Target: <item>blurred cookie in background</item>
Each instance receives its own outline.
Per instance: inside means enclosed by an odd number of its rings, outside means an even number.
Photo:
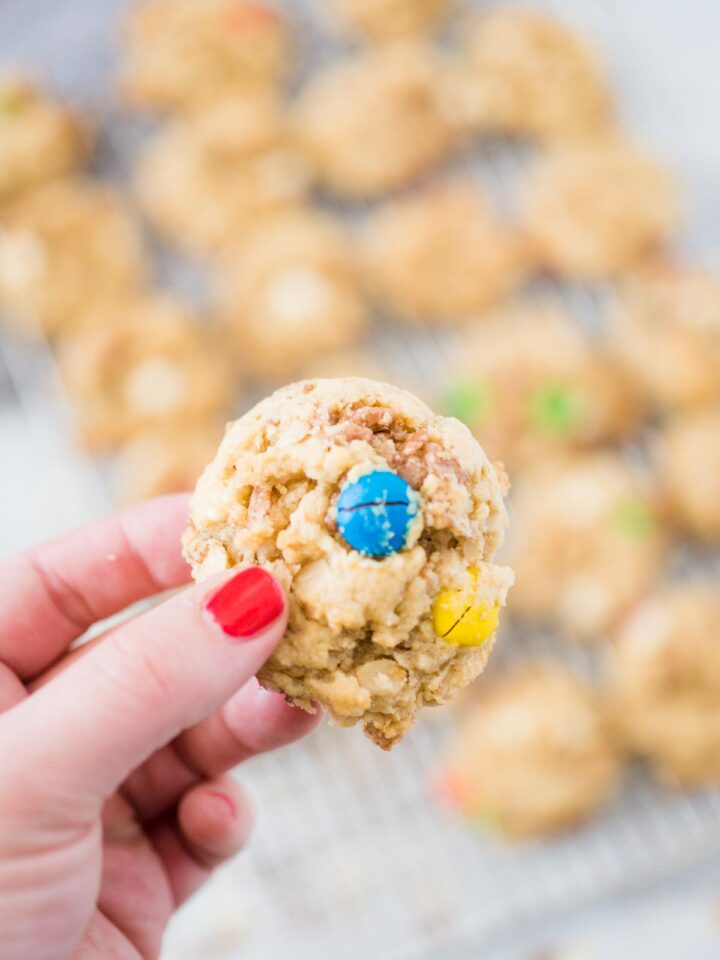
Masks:
[[[49,336],[66,335],[84,324],[88,315],[105,304],[131,295],[140,289],[145,273],[145,254],[137,226],[119,195],[105,184],[87,179],[60,179],[41,186],[0,210],[0,310],[15,330],[30,337],[44,333]]]
[[[666,425],[657,441],[656,456],[659,478],[670,518],[682,533],[708,541],[720,543],[720,405],[715,405],[682,418],[678,417]]]
[[[663,780],[671,784],[720,783],[720,582],[697,579],[663,588],[635,606],[615,631],[608,680],[608,694],[614,725],[621,742],[629,751],[650,761]]]
[[[380,307],[395,316],[418,325],[451,323],[466,320],[506,296],[524,281],[528,267],[526,246],[516,231],[496,217],[480,190],[470,183],[454,182],[439,185],[387,204],[372,215],[364,235],[364,257],[368,284]]]
[[[460,721],[460,728],[437,785],[441,798],[471,821],[515,839],[537,836],[578,824],[607,805],[618,787],[622,765],[613,747],[594,691],[560,664],[547,662],[513,667],[506,674],[483,683],[472,706]]]
[[[386,364],[376,353],[367,348],[361,347],[350,347],[346,349],[319,351],[309,358],[302,371],[302,376],[309,379],[314,378],[335,378],[356,377],[383,382],[397,382],[390,374]]]
[[[544,462],[549,455],[576,452],[601,443],[627,437],[640,423],[645,409],[632,382],[607,351],[605,344],[589,339],[567,308],[554,301],[526,300],[495,309],[487,318],[462,330],[447,370],[446,384],[436,403],[444,413],[463,419],[492,458],[503,461],[510,472]]]
[[[375,42],[429,32],[439,25],[454,5],[453,0],[326,0],[326,5],[342,27],[350,31],[356,32]]]
[[[218,311],[231,339],[235,343],[238,361],[247,372],[255,376],[283,379],[301,371],[310,363],[328,351],[349,346],[365,331],[368,315],[361,288],[353,245],[341,222],[322,212],[307,209],[288,212],[263,222],[234,251],[229,251],[219,268],[217,278]]]
[[[197,326],[184,306],[169,296],[150,294],[100,309],[86,331],[64,344],[60,356],[61,371],[75,408],[80,436],[91,451],[109,450],[121,445],[139,431],[157,427],[183,429],[196,418],[223,417],[235,385],[230,383],[227,361],[209,333]]]
[[[246,0],[142,0],[131,11],[124,25],[120,84],[124,101],[134,108],[153,109],[185,108],[198,103],[207,103],[221,96],[279,89],[284,80],[290,61],[289,40],[286,28],[277,10],[268,4]]]
[[[119,450],[114,465],[114,484],[117,500],[124,503],[179,492],[192,491],[199,476],[215,454],[224,429],[220,420],[202,418],[160,426],[137,433]]]
[[[427,391],[427,385],[423,380],[421,374],[411,362],[406,365],[396,364],[397,356],[387,357],[381,349],[372,350],[368,345],[361,345],[337,350],[321,351],[313,355],[300,372],[303,378],[335,378],[358,377],[392,385],[414,392],[422,399]]]
[[[602,139],[553,147],[536,165],[526,185],[524,214],[526,227],[541,265],[551,272],[572,280],[601,279],[626,268],[668,239],[678,220],[678,200],[673,180],[652,158],[621,141]]]
[[[87,158],[92,142],[89,128],[72,109],[41,89],[22,75],[0,76],[0,205],[16,198],[29,188],[69,173],[82,165]]]
[[[420,42],[405,41],[362,52],[324,67],[309,80],[300,94],[296,107],[297,128],[322,183],[331,193],[347,197],[372,197],[409,184],[446,157],[454,146],[454,135],[446,112],[440,83],[441,65],[432,47]]]
[[[463,34],[463,49],[454,73],[456,111],[466,127],[488,133],[537,138],[544,141],[578,138],[607,130],[612,124],[611,104],[602,74],[592,50],[563,23],[540,13],[522,10],[498,9],[484,12],[472,19]]]
[[[608,630],[619,616],[651,587],[661,571],[666,554],[666,539],[659,519],[657,502],[653,491],[619,454],[603,450],[562,462],[538,463],[534,471],[517,480],[510,509],[511,521],[508,547],[503,558],[516,570],[516,583],[511,600],[511,612],[557,624],[568,637],[578,640],[596,640]]]
[[[622,280],[618,302],[612,318],[613,339],[619,355],[633,377],[659,410],[684,411],[720,398],[720,278],[700,267],[679,264],[665,257],[656,257],[640,265]]]
[[[140,207],[153,225],[169,241],[193,253],[209,253],[241,237],[262,217],[298,203],[310,189],[311,171],[290,131],[282,104],[271,95],[222,99],[214,104],[174,120],[158,133],[140,156],[135,174],[135,187]]]

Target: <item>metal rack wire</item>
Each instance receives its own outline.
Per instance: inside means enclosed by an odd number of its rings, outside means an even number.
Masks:
[[[468,943],[477,949],[518,924],[571,909],[594,898],[651,880],[720,853],[720,797],[716,792],[662,793],[640,771],[633,772],[616,804],[597,822],[567,838],[512,849],[437,810],[427,786],[443,746],[453,734],[454,718],[449,710],[428,711],[414,732],[387,757],[355,731],[321,730],[312,740],[280,755],[257,759],[241,771],[259,813],[257,829],[246,856],[224,869],[177,919],[167,940],[166,960],[224,960],[247,955],[256,960],[281,960],[291,951],[296,960],[366,957],[407,960],[459,954]],[[92,101],[112,120],[103,132],[98,165],[103,175],[121,179],[143,125],[117,115],[107,80],[112,64],[113,20],[127,0],[90,4],[83,0],[0,0],[0,56],[34,64],[68,95]],[[0,339],[0,408],[25,424],[34,465],[53,478],[53,519],[62,526],[108,505],[102,473],[88,460],[70,453],[71,422],[49,352]],[[447,341],[429,334],[412,338],[392,328],[377,332],[391,365],[403,380],[431,381]],[[568,650],[549,634],[513,625],[499,646],[492,667],[514,658],[561,656],[582,673],[596,670],[596,655],[583,649]],[[523,155],[490,147],[461,166],[475,168],[494,192],[507,194],[509,181],[523,175]],[[291,4],[310,56],[326,56],[309,1]],[[592,327],[597,313],[595,299],[584,290],[564,293]],[[161,274],[187,285],[184,269],[170,258],[162,257]],[[599,19],[604,15],[601,0],[594,0]]]

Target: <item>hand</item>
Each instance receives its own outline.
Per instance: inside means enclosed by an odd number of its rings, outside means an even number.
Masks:
[[[317,718],[287,705],[281,696],[265,691],[252,678],[283,636],[287,610],[281,590],[267,573],[254,569],[193,586],[69,655],[68,646],[90,626],[140,599],[186,583],[189,573],[178,548],[188,509],[185,496],[153,500],[0,564],[0,956],[5,960],[136,960],[158,956],[162,931],[172,913],[206,878],[214,866],[241,849],[251,824],[248,803],[225,771],[247,758],[299,738],[315,726]]]

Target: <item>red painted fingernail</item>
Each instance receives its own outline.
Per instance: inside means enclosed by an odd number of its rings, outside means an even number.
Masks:
[[[226,634],[234,638],[250,638],[275,621],[282,613],[284,606],[284,598],[280,587],[273,577],[262,568],[253,567],[242,571],[221,587],[219,591],[206,603],[206,610]]]
[[[208,791],[208,795],[222,802],[234,820],[237,816],[237,810],[234,803],[228,795],[219,791]]]

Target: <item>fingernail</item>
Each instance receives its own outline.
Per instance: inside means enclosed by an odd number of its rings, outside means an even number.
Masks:
[[[234,820],[237,816],[237,810],[235,805],[228,795],[219,791],[208,791],[208,795],[223,803],[227,811]]]
[[[250,638],[274,622],[282,613],[284,606],[284,598],[281,589],[273,577],[262,568],[253,567],[242,571],[221,587],[219,591],[206,603],[206,611],[226,634],[234,638]]]

